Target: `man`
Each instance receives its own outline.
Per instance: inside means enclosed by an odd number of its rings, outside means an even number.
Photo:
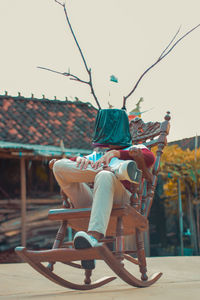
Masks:
[[[97,116],[97,132],[93,140],[100,148],[100,152],[94,152],[90,155],[85,157],[77,157],[70,160],[68,159],[54,160],[49,163],[52,168],[56,179],[62,190],[69,198],[75,208],[92,207],[90,219],[87,233],[82,231],[76,233],[74,239],[74,248],[79,249],[89,248],[98,244],[98,240],[102,238],[106,232],[113,204],[122,206],[130,202],[131,191],[130,188],[131,182],[139,184],[142,176],[151,182],[152,176],[148,169],[154,162],[154,154],[143,145],[130,146],[131,142],[129,138],[127,143],[127,132],[123,129],[128,127],[122,125],[123,118],[127,124],[127,114],[122,110],[105,110],[99,119]],[[88,261],[82,261],[82,267],[86,269],[94,269],[94,260]],[[108,144],[108,132],[106,135],[107,123],[109,127],[109,133],[112,144]],[[94,183],[93,193],[87,183]],[[109,124],[110,120],[105,122],[109,114],[112,118],[112,122]],[[116,132],[115,138],[111,131],[113,130]],[[98,137],[98,144],[95,140],[95,137]]]

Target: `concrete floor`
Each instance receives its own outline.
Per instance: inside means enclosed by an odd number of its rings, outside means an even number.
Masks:
[[[135,288],[130,286],[118,278],[112,282],[100,288],[89,291],[76,291],[63,288],[50,281],[38,273],[27,264],[23,263],[13,264],[0,264],[0,299],[37,300],[43,299],[50,300],[54,299],[87,300],[101,300],[112,300],[116,299],[123,300],[131,299],[140,300],[148,299],[171,300],[195,300],[200,299],[200,257],[164,257],[148,258],[147,260],[149,275],[155,272],[163,272],[163,276],[153,286],[146,288]],[[83,279],[83,270],[79,270],[62,264],[56,264],[56,272],[67,279],[77,283],[82,283]],[[98,261],[92,280],[96,280],[104,276],[113,275],[113,273],[104,262]],[[132,270],[134,276],[139,276],[136,265],[127,262],[126,264],[129,271]]]

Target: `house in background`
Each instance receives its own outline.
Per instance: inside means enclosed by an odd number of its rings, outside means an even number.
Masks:
[[[77,153],[87,153],[91,148],[91,140],[95,118],[97,111],[90,103],[84,103],[80,101],[70,102],[72,101],[65,101],[41,99],[27,99],[23,97],[12,97],[5,95],[7,96],[0,96],[0,145],[1,151],[0,155],[6,154],[12,156],[20,152],[29,156],[49,156],[47,155],[58,156],[64,154],[71,156],[77,155]]]
[[[20,244],[25,245],[28,237],[34,236],[33,231],[33,227],[36,230],[46,224],[46,218],[50,203],[55,206],[59,200],[59,188],[54,179],[52,173],[48,167],[48,163],[52,158],[71,157],[79,155],[85,155],[91,152],[91,142],[97,110],[89,103],[84,103],[80,101],[64,101],[43,99],[25,98],[21,96],[13,97],[6,94],[0,96],[0,204],[1,208],[0,217],[1,226],[0,235],[0,250],[6,249],[10,246],[15,245],[19,239],[20,233],[22,232]]]

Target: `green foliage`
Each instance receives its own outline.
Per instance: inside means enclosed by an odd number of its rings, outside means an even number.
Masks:
[[[184,150],[176,145],[171,146],[166,146],[162,157],[161,172],[166,182],[164,187],[165,193],[168,197],[174,197],[177,193],[177,179],[179,178],[181,181],[181,189],[184,195],[186,182],[191,188],[191,194],[194,195],[195,187],[196,184],[199,191],[200,185],[200,149],[194,150],[190,150],[188,149]]]

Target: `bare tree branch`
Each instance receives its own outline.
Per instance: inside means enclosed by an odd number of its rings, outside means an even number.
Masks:
[[[87,82],[85,82],[77,78],[74,77],[76,76],[71,76],[75,78],[74,79],[72,78],[70,79],[86,83],[90,86],[91,92],[96,102],[99,109],[101,109],[101,107],[98,100],[93,87],[92,77],[91,73],[91,69],[88,68],[87,63],[84,56],[79,44],[77,40],[71,25],[66,8],[65,4],[61,4],[59,1],[55,0],[55,2],[62,6],[64,10],[65,16],[71,32],[75,42],[77,46],[79,51],[85,67],[89,77],[89,81]]]
[[[61,72],[51,69],[44,67],[38,66],[37,68],[49,71],[55,73],[68,77],[73,77],[69,79],[71,80],[75,80],[78,81],[82,83],[88,84],[88,85],[90,84],[89,81],[85,81],[81,79],[75,75],[72,74],[67,72]]]
[[[149,67],[145,70],[139,78],[131,91],[128,95],[123,97],[123,107],[121,108],[125,109],[126,107],[126,102],[129,97],[133,94],[137,87],[140,82],[147,72],[149,71],[163,59],[172,51],[177,44],[193,31],[199,27],[200,25],[200,24],[198,24],[187,32],[181,37],[170,47],[170,45],[171,45],[178,34],[180,30],[180,27],[179,29],[171,41],[161,54],[157,60]],[[169,49],[168,51],[166,50]]]
[[[66,18],[68,24],[73,37],[77,46],[83,61],[86,69],[89,74],[89,69],[88,67],[85,59],[81,49],[75,35],[70,22],[67,12],[65,5],[63,5]]]
[[[61,3],[57,0],[55,0],[55,2],[62,6],[63,6],[65,5]]]
[[[162,60],[167,54],[168,56],[168,52],[169,54],[177,44],[188,35],[193,31],[199,27],[200,27],[200,24],[197,25],[187,32],[175,42],[172,46],[161,58]]]
[[[177,36],[180,31],[181,27],[181,25],[178,30],[170,42],[167,46],[163,51],[159,57],[159,59],[162,57],[169,47],[173,42]]]

